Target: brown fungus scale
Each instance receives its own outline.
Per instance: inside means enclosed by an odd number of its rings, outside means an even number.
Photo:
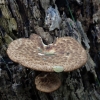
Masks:
[[[60,87],[61,83],[61,82],[57,74],[53,73],[46,73],[48,74],[44,73],[42,73],[38,75],[35,79],[35,84],[37,89],[43,92],[49,93],[54,91],[58,89]]]
[[[12,41],[8,47],[7,52],[7,53],[10,59],[23,65],[34,70],[49,72],[52,72],[71,71],[81,67],[82,66],[86,63],[87,59],[87,55],[85,50],[81,45],[81,44],[76,41],[76,40],[71,37],[65,37],[57,38],[55,43],[47,45],[45,45],[42,41],[41,37],[35,34],[32,34],[29,39],[27,38],[22,38]]]

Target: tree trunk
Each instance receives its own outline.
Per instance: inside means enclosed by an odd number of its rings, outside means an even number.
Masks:
[[[100,70],[99,66],[100,62],[100,56],[99,52],[100,48],[100,41],[99,43],[100,35],[100,23],[99,18],[100,20],[99,7],[99,1],[95,0],[96,1],[90,0],[0,0],[0,100],[100,100],[100,74],[99,76]],[[34,79],[39,72],[28,69],[21,65],[10,60],[7,55],[6,52],[9,43],[18,38],[24,37],[27,38],[32,34],[36,33],[42,37],[44,43],[47,44],[53,43],[58,36],[58,38],[66,36],[70,36],[77,40],[86,50],[88,57],[87,63],[79,69],[76,70],[71,72],[66,72],[58,73],[59,76],[61,80],[62,84],[59,89],[51,93],[44,93],[37,90],[35,86]],[[47,16],[47,11],[49,7],[50,9],[50,5],[56,13],[58,12],[58,16],[57,23],[52,23],[55,25],[51,28],[50,29],[51,23],[50,24],[50,25],[46,25],[46,21],[48,21]],[[53,21],[51,16],[51,20]]]

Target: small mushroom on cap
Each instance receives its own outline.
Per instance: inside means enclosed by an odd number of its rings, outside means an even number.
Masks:
[[[56,90],[60,87],[61,83],[61,82],[57,74],[53,73],[49,73],[45,74],[46,73],[42,73],[38,75],[35,79],[36,88],[41,91],[44,92],[48,93],[52,92]]]
[[[71,71],[79,68],[85,64],[87,60],[87,56],[86,52],[82,46],[74,39],[71,37],[62,37],[57,39],[55,43],[47,45],[45,45],[42,41],[41,37],[35,34],[34,34],[32,38],[32,35],[30,39],[21,38],[16,40],[12,41],[8,47],[7,52],[7,53],[10,59],[21,64],[23,64],[22,65],[35,70],[49,72],[54,72],[54,71],[58,72],[67,71]]]

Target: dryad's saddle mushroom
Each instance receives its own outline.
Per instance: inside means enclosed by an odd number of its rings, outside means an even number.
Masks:
[[[82,46],[76,40],[71,37],[66,37],[58,38],[55,43],[47,45],[45,45],[42,41],[41,37],[35,34],[33,34],[29,39],[27,38],[22,38],[15,40],[12,42],[10,44],[7,50],[7,53],[10,58],[14,61],[19,63],[22,64],[22,65],[35,70],[50,72],[54,72],[71,71],[76,69],[79,68],[85,64],[87,60],[87,56],[86,52]]]
[[[54,72],[71,71],[76,69],[79,68],[85,64],[87,60],[87,56],[86,52],[80,44],[74,39],[70,37],[66,37],[58,38],[55,43],[47,45],[44,44],[40,36],[34,34],[32,35],[31,35],[29,39],[27,38],[22,38],[15,40],[12,42],[10,44],[7,50],[7,53],[10,58],[14,61],[19,63],[29,68],[36,70],[48,72]],[[59,88],[61,84],[59,77],[54,73],[48,73],[46,74],[42,74],[38,75],[35,79],[36,88],[41,91],[49,93],[50,92],[52,92]]]

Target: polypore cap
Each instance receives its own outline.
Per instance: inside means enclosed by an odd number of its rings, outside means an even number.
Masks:
[[[45,74],[46,73],[42,73],[40,74],[35,78],[35,82],[36,88],[40,91],[48,93],[52,92],[56,90],[60,87],[61,83],[61,82],[57,74],[53,73],[49,73]]]
[[[81,67],[82,66],[86,63],[87,59],[87,54],[83,47],[77,41],[71,37],[62,37],[57,39],[55,43],[47,45],[45,45],[42,41],[41,37],[35,34],[29,38],[25,39],[26,38],[22,38],[12,41],[8,47],[7,52],[7,53],[11,60],[12,59],[14,61],[19,63],[22,64],[22,65],[35,70],[50,72],[54,72],[71,71]]]

